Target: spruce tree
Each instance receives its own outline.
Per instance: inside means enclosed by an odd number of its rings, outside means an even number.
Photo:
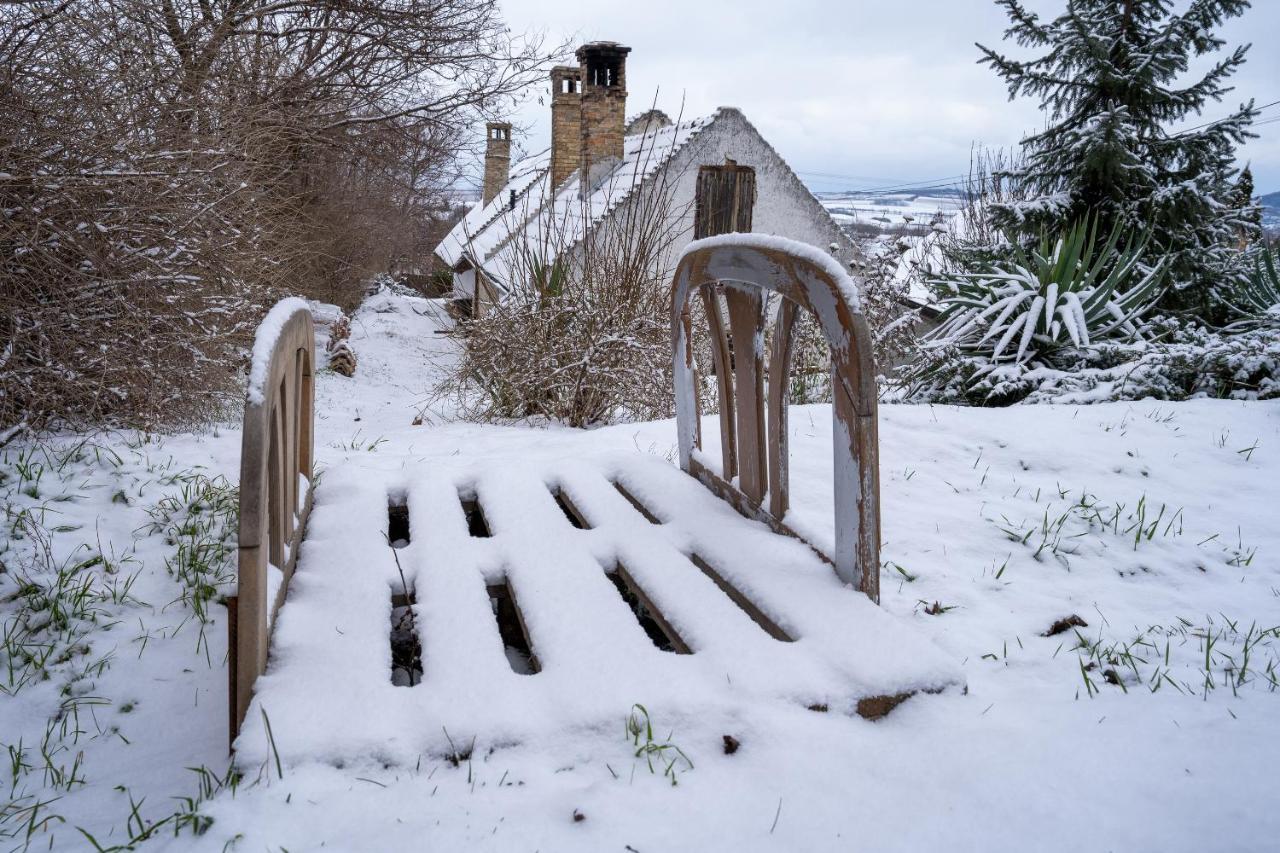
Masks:
[[[1184,12],[1175,15],[1173,0],[1067,0],[1065,12],[1046,22],[1014,0],[997,0],[1012,21],[1004,38],[1041,53],[1033,59],[1015,60],[979,44],[983,59],[1007,82],[1011,100],[1020,95],[1039,99],[1048,127],[1022,141],[1023,163],[1002,175],[1016,200],[993,205],[993,224],[1020,240],[1030,243],[1044,233],[1064,233],[1072,223],[1092,215],[1104,235],[1115,225],[1134,231],[1153,230],[1152,250],[1168,256],[1171,263],[1171,307],[1192,309],[1208,320],[1220,315],[1221,300],[1216,297],[1234,264],[1242,212],[1234,202],[1235,148],[1247,138],[1256,113],[1252,99],[1228,117],[1173,131],[1231,92],[1227,79],[1244,63],[1248,46],[1236,46],[1197,80],[1183,81],[1192,59],[1221,51],[1225,44],[1213,31],[1251,6],[1248,0],[1193,0]]]
[[[1243,222],[1239,234],[1242,248],[1259,240],[1262,236],[1262,207],[1254,197],[1255,189],[1250,165],[1246,164],[1236,183],[1233,199],[1234,206]]]

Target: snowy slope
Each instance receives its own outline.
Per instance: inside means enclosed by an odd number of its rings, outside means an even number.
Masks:
[[[947,223],[964,204],[960,191],[944,189],[903,192],[820,192],[815,195],[837,222],[843,225],[861,225],[887,229],[897,226],[927,226],[937,217]]]
[[[1263,224],[1266,229],[1280,229],[1280,192],[1276,192],[1260,197],[1259,201],[1263,207]]]
[[[982,409],[882,406],[883,609],[961,666],[969,692],[914,697],[880,722],[756,701],[690,712],[666,698],[648,706],[658,742],[670,738],[693,764],[678,766],[678,785],[650,770],[622,729],[630,706],[616,707],[616,722],[546,729],[519,744],[498,739],[480,723],[448,735],[475,748],[457,764],[435,747],[409,761],[400,750],[369,749],[363,758],[300,752],[289,728],[254,725],[245,779],[198,806],[203,836],[165,824],[152,841],[162,849],[499,850],[1044,850],[1265,850],[1280,832],[1272,775],[1280,757],[1280,636],[1280,531],[1274,521],[1280,466],[1280,405],[1201,401]],[[67,696],[99,697],[79,706],[81,736],[54,759],[69,765],[80,751],[82,784],[56,789],[29,748],[25,793],[50,801],[41,814],[62,817],[34,830],[33,849],[93,849],[73,827],[86,826],[104,847],[123,843],[142,826],[129,820],[131,796],[146,821],[163,819],[200,790],[189,766],[225,772],[225,623],[216,605],[203,639],[164,564],[173,547],[145,530],[148,506],[180,487],[164,474],[201,463],[211,475],[235,476],[239,434],[227,428],[149,441],[117,434],[99,440],[124,461],[106,465],[92,454],[42,481],[37,499],[0,485],[11,506],[47,505],[49,526],[81,527],[51,534],[59,556],[88,539],[107,554],[135,549],[137,600],[115,604],[83,638],[89,661],[112,655],[105,667],[53,666],[50,680],[0,698],[0,741],[36,748]],[[321,467],[379,474],[442,469],[460,458],[518,458],[536,466],[618,452],[673,459],[676,432],[670,421],[579,432],[452,424],[447,411],[429,410],[415,427],[436,361],[451,357],[436,303],[382,294],[366,304],[354,321],[352,343],[361,360],[354,380],[323,373],[318,382],[317,458]],[[813,405],[791,414],[794,518],[820,542],[831,542],[831,412]],[[408,739],[438,740],[437,720],[404,720]],[[1074,614],[1086,624],[1046,638],[1052,624]],[[0,558],[14,567],[27,546],[14,540]],[[0,615],[11,613],[11,567],[0,600]],[[317,501],[343,481],[319,479]],[[361,554],[351,554],[351,583],[360,581]],[[725,734],[740,744],[726,755]]]

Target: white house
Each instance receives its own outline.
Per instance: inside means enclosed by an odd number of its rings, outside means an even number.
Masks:
[[[434,254],[454,273],[454,295],[477,312],[523,283],[532,263],[549,266],[562,254],[579,249],[586,238],[610,221],[627,222],[660,191],[672,199],[666,207],[671,237],[667,245],[673,260],[692,238],[696,181],[700,166],[724,164],[727,158],[754,169],[757,194],[752,229],[830,248],[845,264],[857,258],[856,246],[739,109],[723,106],[709,116],[676,122],[654,109],[626,122],[625,60],[631,49],[612,42],[595,42],[578,49],[579,67],[560,66],[552,70],[552,137],[549,149],[510,165],[510,125],[489,123],[483,196],[437,247]]]

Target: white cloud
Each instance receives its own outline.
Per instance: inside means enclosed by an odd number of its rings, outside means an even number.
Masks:
[[[997,47],[1008,21],[989,0],[868,0],[767,2],[756,0],[502,0],[513,30],[545,30],[550,40],[616,40],[633,47],[627,67],[631,113],[648,106],[657,90],[661,107],[674,114],[684,99],[686,115],[705,114],[720,105],[738,106],[797,170],[849,177],[804,176],[817,190],[850,187],[930,179],[966,172],[973,143],[1007,147],[1044,123],[1035,103],[1023,98],[1009,103],[1004,86],[988,68],[977,65],[977,42]],[[1251,96],[1263,103],[1280,99],[1280,54],[1273,43],[1280,30],[1280,1],[1258,0],[1250,11],[1221,30],[1230,43],[1258,41],[1226,104],[1208,107],[1204,118],[1216,118]],[[1280,125],[1260,126],[1262,137],[1243,148],[1241,158],[1252,160],[1259,191],[1280,190]],[[549,109],[533,99],[515,117],[531,127],[530,150],[547,144]],[[1064,0],[1029,0],[1028,6],[1049,16],[1062,9]],[[1272,107],[1263,117],[1280,117],[1280,107]]]

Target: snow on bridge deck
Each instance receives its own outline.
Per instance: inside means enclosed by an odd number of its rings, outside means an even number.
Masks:
[[[752,704],[825,707],[833,714],[854,714],[860,700],[957,687],[963,682],[959,667],[904,622],[884,612],[858,591],[843,587],[830,567],[802,543],[744,518],[692,478],[659,458],[638,454],[608,454],[589,458],[520,456],[391,465],[381,450],[378,471],[354,461],[324,472],[290,592],[276,624],[269,669],[258,681],[254,702],[267,711],[281,757],[287,762],[314,759],[337,762],[372,757],[390,764],[411,764],[422,755],[445,755],[460,743],[515,744],[569,729],[612,726],[636,701],[696,715]],[[412,686],[393,685],[390,631],[393,601],[409,587],[424,661],[422,681]],[[487,588],[508,582],[541,671],[522,675],[509,662]],[[660,650],[608,576],[617,566],[661,614],[689,654]],[[251,708],[238,747],[238,760],[250,766],[270,756],[261,713]],[[388,503],[408,506],[409,543],[395,550],[388,545]],[[462,502],[474,497],[492,536],[473,536]],[[759,612],[756,620],[690,558],[693,554]],[[556,502],[558,491],[586,523],[579,529]],[[655,520],[648,518],[614,484],[619,483]],[[791,642],[770,636],[778,628]]]

